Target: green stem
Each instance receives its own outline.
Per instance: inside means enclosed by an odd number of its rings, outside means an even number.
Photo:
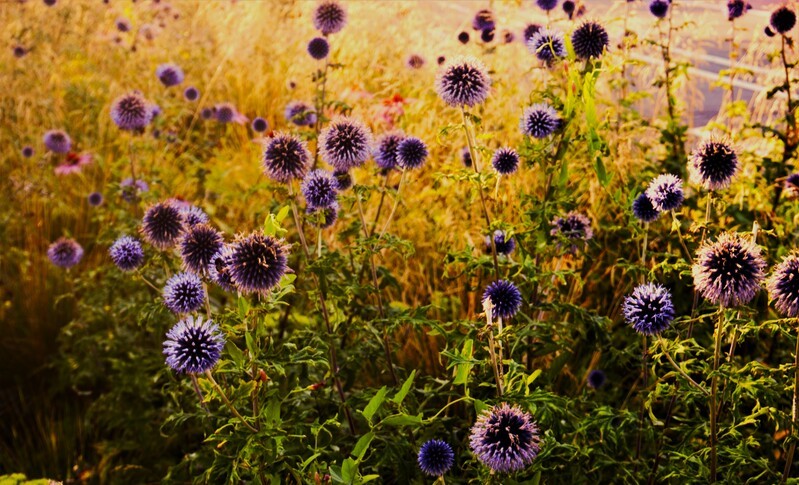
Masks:
[[[205,375],[213,385],[215,389],[218,393],[225,404],[230,410],[248,429],[254,433],[258,433],[258,430],[248,423],[239,412],[235,408],[219,385],[214,378],[210,370],[206,370]]]
[[[679,366],[673,359],[668,352],[666,348],[666,344],[662,337],[658,336],[661,349],[664,355],[674,368],[676,370],[691,384],[707,396],[711,394],[698,383],[689,376],[686,372],[682,370]]]
[[[714,350],[713,371],[711,383],[710,410],[710,438],[711,452],[710,475],[710,482],[715,483],[717,476],[717,449],[718,445],[717,412],[718,372],[721,353],[721,345],[724,321],[724,307],[719,307],[719,319],[714,331]]]
[[[799,412],[799,335],[797,335],[794,358],[794,385],[792,405],[792,433],[796,435],[799,428],[799,423],[797,423],[797,415]],[[794,436],[787,456],[782,478],[780,483],[784,484],[790,476],[791,469],[796,447],[796,437]]]

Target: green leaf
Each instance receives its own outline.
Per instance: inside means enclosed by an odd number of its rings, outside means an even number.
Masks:
[[[276,221],[280,223],[281,223],[285,220],[288,215],[290,210],[290,206],[283,206],[275,217]]]
[[[384,424],[388,426],[409,426],[418,425],[422,424],[423,420],[421,415],[396,414],[388,416],[381,421],[381,424]]]
[[[362,460],[371,442],[375,436],[374,432],[370,432],[362,436],[358,441],[352,451],[351,455],[359,461]]]
[[[238,308],[238,312],[239,318],[243,319],[247,317],[246,316],[250,308],[250,304],[246,297],[239,296],[237,303]]]
[[[358,463],[351,458],[346,458],[342,464],[341,471],[341,477],[345,483],[353,483],[357,477],[358,471]]]
[[[461,363],[456,366],[455,376],[453,384],[458,385],[462,384],[466,385],[468,382],[469,374],[473,365],[470,363]],[[473,339],[467,339],[464,343],[464,345],[460,355],[465,359],[471,359],[473,354]]]
[[[242,366],[244,362],[244,358],[243,353],[232,341],[228,341],[226,345],[228,353],[233,361],[238,367]]]
[[[279,424],[281,421],[280,413],[281,409],[281,401],[277,399],[271,399],[268,403],[265,412],[265,416],[268,423],[275,424]]]
[[[387,387],[383,386],[372,398],[362,412],[363,416],[371,423],[371,419],[378,410],[384,401],[387,393]]]
[[[490,408],[489,407],[486,403],[478,399],[474,399],[474,405],[476,414],[479,414],[486,409]]]
[[[401,404],[408,393],[409,392],[416,374],[416,370],[414,369],[410,375],[403,384],[401,388],[395,395],[391,401],[398,405]]]

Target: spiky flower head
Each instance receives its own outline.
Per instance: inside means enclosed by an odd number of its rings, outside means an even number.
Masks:
[[[782,6],[771,14],[770,21],[770,25],[777,33],[784,34],[791,30],[796,25],[796,14],[792,9],[786,6]]]
[[[115,24],[118,31],[123,32],[129,32],[131,29],[131,25],[130,21],[126,18],[122,17],[120,17],[116,19]]]
[[[540,60],[544,62],[550,63],[558,59],[564,58],[566,55],[565,42],[563,33],[559,31],[546,28],[540,28],[525,44],[528,50]]]
[[[497,150],[492,157],[491,163],[494,169],[501,175],[508,175],[513,173],[517,170],[519,163],[519,158],[518,154],[514,149],[504,147]]]
[[[264,149],[263,160],[264,173],[272,179],[282,183],[288,182],[294,179],[303,179],[309,167],[311,156],[304,141],[297,137],[289,134],[277,133],[269,139]]]
[[[232,251],[228,245],[223,245],[221,249],[212,256],[206,271],[210,280],[226,291],[231,291],[235,290],[235,286],[230,275],[229,267],[230,263],[230,258]]]
[[[151,121],[153,115],[150,104],[138,91],[134,91],[116,98],[113,102],[110,109],[110,114],[113,121],[120,129],[133,131],[144,129]]]
[[[581,241],[589,241],[593,236],[590,219],[586,216],[576,211],[571,211],[564,217],[556,217],[552,223],[551,235],[573,241],[570,251],[573,252],[577,250],[576,242]]]
[[[421,139],[414,137],[406,137],[397,145],[397,162],[398,166],[404,169],[415,169],[421,167],[426,160],[429,154],[427,146]]]
[[[486,43],[493,41],[495,34],[495,30],[493,29],[485,29],[487,30],[482,30],[480,36],[482,41]]]
[[[285,107],[284,115],[287,121],[289,121],[298,126],[311,126],[315,124],[317,120],[317,115],[314,107],[302,101],[292,101]]]
[[[331,227],[336,221],[338,217],[338,213],[340,208],[338,202],[334,201],[332,204],[326,207],[307,207],[306,212],[317,227],[324,229]]]
[[[682,204],[684,200],[684,195],[682,187],[682,180],[678,177],[671,174],[662,174],[652,180],[646,192],[646,194],[656,209],[660,211],[665,212],[678,209]]]
[[[179,205],[180,214],[186,227],[192,227],[201,224],[205,224],[209,222],[209,217],[202,208],[188,203],[184,203]]]
[[[149,191],[149,185],[143,180],[138,179],[136,180],[129,177],[124,179],[120,182],[121,196],[127,202],[133,202],[138,198],[138,194]]]
[[[425,59],[421,56],[417,54],[412,54],[406,59],[406,64],[409,68],[414,69],[419,69],[425,65]]]
[[[494,16],[492,11],[487,9],[483,9],[478,11],[475,15],[472,22],[473,29],[479,31],[490,30],[495,28],[495,21]]]
[[[670,0],[652,0],[649,5],[649,9],[652,14],[656,17],[660,19],[665,18],[668,13],[670,6]]]
[[[576,3],[572,0],[564,0],[563,4],[562,5],[562,10],[566,13],[570,20],[572,17],[574,13],[576,8]]]
[[[418,453],[417,462],[422,472],[429,476],[440,477],[450,470],[454,463],[455,455],[450,445],[442,440],[433,439],[426,442],[422,445]]]
[[[469,42],[470,38],[470,36],[468,32],[463,31],[459,33],[458,37],[459,43],[460,41],[463,45]]]
[[[515,249],[516,244],[513,237],[506,237],[506,233],[504,231],[497,229],[493,233],[494,244],[497,254],[510,255]],[[486,252],[491,253],[493,249],[492,247],[491,236],[485,236]]]
[[[518,407],[503,403],[492,408],[486,409],[480,414],[471,430],[470,437],[470,445],[473,452],[480,461],[494,471],[504,473],[522,470],[532,462],[540,451],[540,440],[538,427],[532,421],[532,416]]]
[[[490,81],[485,66],[476,58],[469,56],[460,56],[448,62],[438,71],[435,83],[435,87],[438,94],[446,104],[454,107],[473,106],[483,103],[488,96]]]
[[[605,28],[598,23],[591,21],[585,22],[572,33],[571,39],[576,56],[581,59],[587,60],[591,58],[599,58],[602,54],[609,44],[609,36]]]
[[[538,103],[524,109],[520,122],[520,128],[523,134],[539,139],[543,139],[551,135],[561,127],[562,121],[558,113],[553,107],[546,103]]]
[[[799,173],[793,173],[787,177],[784,184],[783,193],[784,197],[790,200],[794,200],[799,199]]]
[[[16,45],[13,49],[13,54],[16,58],[20,58],[24,57],[27,53],[27,51],[24,47],[20,45]]]
[[[691,181],[701,185],[709,190],[718,190],[728,187],[739,169],[739,162],[737,154],[729,144],[721,141],[710,140],[705,142],[692,153],[688,168]]]
[[[783,259],[780,263],[773,268],[771,276],[767,279],[766,284],[770,297],[778,311],[785,317],[794,318],[799,317],[799,253],[794,251]]]
[[[268,127],[268,122],[264,118],[260,117],[256,117],[251,124],[252,129],[256,132],[261,133],[266,131]]]
[[[30,146],[27,146],[23,147],[22,152],[23,157],[27,158],[31,158],[32,157],[34,153],[34,149]]]
[[[542,29],[542,25],[534,23],[531,23],[526,25],[523,31],[523,39],[525,44],[531,40],[535,35],[537,33]]]
[[[344,191],[352,187],[354,181],[351,173],[347,171],[334,171],[333,175],[336,180],[336,191],[340,192]]]
[[[102,204],[104,200],[103,195],[99,192],[93,192],[88,195],[87,200],[90,206],[94,207],[98,207]]]
[[[142,231],[146,240],[155,247],[163,250],[174,246],[184,231],[184,220],[179,209],[173,204],[169,202],[161,202],[153,205],[146,211],[142,221]]]
[[[185,89],[183,94],[185,99],[188,101],[196,101],[199,97],[200,94],[198,89],[194,86],[190,86]]]
[[[330,48],[328,41],[322,37],[316,37],[309,42],[307,47],[307,51],[311,57],[317,60],[321,60],[326,58],[329,54]]]
[[[438,56],[437,60],[437,64],[440,65],[444,64],[445,60],[446,62],[446,57],[444,56]]]
[[[729,0],[727,3],[728,16],[728,20],[732,21],[743,16],[746,12],[752,8],[752,6],[750,3],[743,0]]]
[[[313,15],[313,21],[314,27],[326,36],[341,31],[347,23],[347,13],[343,6],[334,0],[323,0],[318,3]]]
[[[156,70],[156,74],[161,83],[166,87],[171,87],[182,83],[184,79],[184,72],[179,66],[172,64],[160,64]]]
[[[337,179],[329,172],[321,169],[317,169],[310,172],[303,181],[301,185],[301,190],[309,208],[322,208],[331,206],[336,201],[337,193]]]
[[[199,275],[205,274],[213,256],[223,248],[224,244],[224,240],[222,234],[214,228],[206,224],[198,224],[187,228],[185,233],[181,238],[178,245],[179,252],[182,259],[184,268]]]
[[[287,251],[283,242],[260,231],[256,231],[246,236],[241,236],[230,245],[231,251],[228,268],[231,279],[237,289],[243,293],[266,293],[278,284],[288,268],[287,263]]]
[[[725,232],[721,234],[715,242],[707,241],[698,250],[692,269],[695,290],[712,303],[727,307],[733,307],[747,303],[756,295],[764,278],[764,271],[766,264],[761,254],[761,250],[750,237],[736,233]]]
[[[224,102],[214,105],[213,115],[216,120],[221,123],[226,123],[235,122],[239,123],[247,120],[237,110],[233,104],[228,102]]]
[[[212,108],[206,107],[201,110],[201,118],[205,120],[209,120],[213,118],[214,116],[214,109]]]
[[[361,165],[369,158],[373,142],[371,131],[364,124],[357,120],[341,117],[334,120],[321,132],[319,142],[322,158],[336,169],[346,171]]]
[[[593,389],[598,389],[602,387],[606,383],[607,377],[604,371],[597,369],[593,369],[589,374],[587,378],[587,385]]]
[[[68,134],[62,130],[51,130],[44,133],[43,140],[44,144],[47,149],[54,153],[61,154],[66,154],[71,150],[72,142]]]
[[[522,302],[522,294],[512,282],[505,280],[498,280],[488,285],[483,294],[482,301],[490,300],[492,307],[492,317],[506,320],[511,318],[520,310]]]
[[[554,10],[557,6],[558,4],[558,0],[536,0],[536,5],[543,10],[548,11]]]
[[[206,296],[203,284],[199,277],[192,273],[182,272],[174,275],[169,279],[163,289],[162,296],[166,307],[173,312],[178,314],[189,313],[199,310],[205,301]]]
[[[83,248],[78,242],[71,238],[61,237],[51,244],[47,250],[47,255],[50,261],[56,266],[67,269],[72,267],[79,263],[83,256],[84,252]]]
[[[373,157],[377,165],[384,170],[391,170],[397,166],[397,148],[400,142],[405,139],[405,134],[399,130],[394,132],[386,133],[378,138],[373,151]]]
[[[647,195],[645,191],[637,196],[632,205],[632,211],[634,216],[640,221],[644,223],[654,222],[660,215],[660,211],[655,207],[651,200]]]
[[[135,238],[128,236],[122,236],[116,240],[109,249],[109,255],[116,266],[123,271],[131,271],[141,266],[144,261],[144,253],[141,243]]]
[[[212,320],[204,320],[202,316],[187,316],[170,329],[163,344],[163,352],[166,356],[166,364],[177,372],[186,373],[202,373],[213,368],[219,360],[225,344],[225,339],[218,327]]]
[[[661,333],[670,325],[674,318],[675,312],[670,292],[664,287],[655,283],[648,283],[637,286],[632,293],[626,297],[622,306],[622,312],[626,322],[632,326],[634,330],[644,335],[656,335]]]

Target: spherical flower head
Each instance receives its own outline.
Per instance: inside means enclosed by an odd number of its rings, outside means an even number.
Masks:
[[[656,209],[660,211],[665,212],[678,209],[682,204],[684,200],[684,195],[682,187],[682,180],[678,177],[671,174],[662,174],[652,180],[646,192],[646,194]]]
[[[405,139],[405,134],[400,131],[397,131],[385,134],[378,138],[373,151],[373,157],[377,165],[384,170],[391,170],[397,166],[397,148],[400,142]]]
[[[351,173],[346,171],[334,171],[333,175],[336,180],[336,191],[341,192],[351,188],[354,182]]]
[[[260,117],[256,117],[251,124],[252,129],[256,132],[261,133],[266,131],[268,127],[268,122],[264,118]]]
[[[72,144],[71,139],[67,133],[61,130],[51,130],[44,133],[43,140],[44,144],[47,149],[54,153],[61,154],[66,154],[71,150]]]
[[[727,3],[728,16],[728,20],[732,21],[743,16],[746,12],[752,8],[751,4],[743,0],[729,0]]]
[[[23,147],[22,152],[23,157],[27,158],[31,158],[32,157],[34,153],[34,149],[30,146],[27,146]]]
[[[482,9],[476,13],[472,23],[473,29],[478,31],[491,30],[495,28],[495,21],[494,16],[491,10],[486,9]]]
[[[412,54],[407,58],[406,64],[409,68],[414,69],[420,69],[425,63],[424,58],[417,54]]]
[[[511,43],[515,40],[515,36],[512,32],[507,30],[503,30],[502,33],[503,42],[506,44],[510,44]]]
[[[177,207],[168,202],[162,202],[153,205],[146,211],[142,221],[142,231],[146,240],[155,247],[162,250],[172,247],[177,243],[184,230],[184,220],[180,211]]]
[[[111,105],[110,112],[111,118],[120,129],[132,131],[144,129],[151,121],[153,116],[152,108],[149,102],[142,97],[140,93],[135,91],[116,98]]]
[[[444,56],[438,56],[437,60],[437,64],[440,65],[444,64],[445,60],[446,62],[446,57]]]
[[[235,107],[230,103],[219,103],[214,108],[214,117],[218,122],[223,123],[228,123],[236,121],[238,113]]]
[[[482,411],[471,430],[470,437],[470,445],[473,452],[480,461],[494,471],[504,473],[522,470],[532,462],[540,451],[540,440],[538,427],[532,422],[532,416],[518,407],[504,403]]]
[[[318,3],[313,15],[313,21],[314,27],[326,36],[341,31],[347,23],[347,13],[341,4],[333,0],[324,0]]]
[[[190,86],[185,89],[183,94],[185,99],[192,102],[197,100],[198,99],[200,94],[198,89],[193,86]]]
[[[632,294],[626,297],[622,306],[622,312],[626,322],[632,326],[634,330],[644,335],[657,335],[663,332],[671,323],[675,316],[675,312],[670,292],[664,287],[655,283],[646,283],[635,288]]]
[[[414,137],[406,137],[397,145],[397,165],[403,169],[415,169],[421,167],[427,159],[429,152],[426,145],[421,139]]]
[[[88,195],[87,200],[90,206],[95,207],[100,206],[103,202],[103,195],[99,192],[93,192]]]
[[[160,64],[156,70],[156,74],[161,83],[166,87],[170,87],[181,84],[184,79],[184,72],[179,66],[172,64]]]
[[[314,207],[307,207],[306,212],[317,227],[324,229],[331,227],[336,222],[340,208],[338,203],[335,200],[330,206],[313,208]]]
[[[468,32],[463,31],[459,33],[458,37],[458,41],[463,44],[467,44],[470,40],[470,36]]]
[[[495,33],[495,29],[485,29],[487,30],[482,30],[480,35],[481,39],[484,43],[488,43],[492,41],[493,41]]]
[[[43,2],[46,6],[51,7],[57,4],[57,0],[44,0]]]
[[[649,5],[649,9],[652,14],[656,17],[660,19],[664,18],[667,16],[670,6],[670,1],[666,0],[652,0]]]
[[[701,185],[709,190],[718,190],[728,187],[739,169],[738,156],[729,144],[719,141],[710,140],[704,143],[692,153],[688,166],[691,181]]]
[[[522,302],[522,297],[521,293],[515,285],[509,281],[505,280],[499,280],[490,284],[484,292],[482,300],[484,301],[489,300],[493,306],[492,311],[492,317],[507,320],[511,318],[520,310]]]
[[[120,182],[121,196],[127,202],[133,202],[138,198],[138,194],[140,193],[149,191],[149,186],[144,180],[135,180],[129,177]]]
[[[27,53],[27,51],[24,47],[20,45],[16,45],[13,49],[13,54],[16,58],[20,58],[24,57]]]
[[[532,23],[526,25],[523,31],[523,37],[525,44],[531,40],[542,28],[543,25]]]
[[[216,284],[225,291],[231,292],[235,290],[235,285],[232,280],[229,269],[232,251],[229,245],[224,245],[219,251],[212,256],[206,271],[210,280]]]
[[[799,253],[794,252],[783,259],[783,261],[773,268],[771,276],[767,280],[766,284],[770,297],[780,314],[789,318],[794,318],[799,317]]]
[[[553,62],[566,56],[565,42],[563,34],[559,31],[545,28],[540,28],[526,43],[527,49],[540,60],[547,63]]]
[[[128,236],[122,236],[116,240],[109,249],[109,255],[116,266],[123,271],[131,271],[141,266],[144,261],[144,253],[141,243],[135,238]]]
[[[298,126],[311,126],[315,124],[317,120],[317,115],[314,107],[302,101],[292,101],[286,107],[284,113],[286,120],[291,122]]]
[[[791,30],[796,24],[796,15],[793,10],[786,6],[782,6],[772,13],[770,19],[770,24],[774,31],[781,34],[784,34]]]
[[[317,60],[321,60],[326,58],[329,54],[330,48],[328,41],[322,37],[316,37],[310,41],[307,47],[307,51],[311,57]]]
[[[442,476],[453,467],[455,455],[450,445],[444,441],[434,439],[426,442],[422,445],[418,453],[417,460],[419,467],[425,475],[436,477]]]
[[[572,0],[565,0],[562,5],[562,9],[569,17],[571,19],[573,14],[574,14],[576,6],[575,2]]]
[[[118,31],[123,32],[129,32],[131,29],[131,24],[129,20],[123,17],[120,17],[116,19],[115,24]]]
[[[545,138],[551,135],[561,127],[562,121],[558,113],[553,107],[546,103],[538,103],[524,109],[520,122],[520,128],[523,133],[534,138],[541,139]]]
[[[501,230],[495,230],[494,235],[493,233],[494,244],[497,254],[510,255],[515,249],[516,244],[513,237],[507,238],[505,232]],[[490,235],[485,237],[486,251],[490,254],[493,250]]]
[[[795,173],[788,176],[785,181],[783,191],[783,196],[790,200],[794,200],[799,199],[799,173]]]
[[[222,234],[214,228],[206,224],[198,224],[188,228],[183,236],[180,240],[178,246],[179,252],[185,269],[199,275],[205,275],[213,256],[223,248],[224,244],[224,240]]]
[[[695,290],[712,303],[728,307],[733,307],[747,303],[756,295],[764,278],[764,271],[766,264],[761,254],[761,249],[748,236],[726,232],[721,234],[715,242],[706,241],[699,249],[692,268]]]
[[[189,228],[197,225],[209,223],[209,218],[205,211],[199,207],[191,204],[183,203],[178,205],[179,212],[186,227]]]
[[[301,190],[309,208],[322,208],[331,206],[336,201],[338,184],[336,178],[328,171],[318,169],[310,172],[301,184]]]
[[[589,21],[584,23],[573,32],[571,38],[574,50],[577,57],[581,59],[587,60],[591,58],[599,58],[602,54],[609,44],[609,37],[605,28],[596,22]]]
[[[645,191],[637,196],[632,205],[632,211],[634,216],[640,221],[644,223],[649,223],[655,221],[660,216],[660,212],[654,205],[652,201]]]
[[[598,389],[602,387],[606,383],[607,379],[606,375],[604,371],[597,369],[593,369],[589,374],[587,378],[587,384],[590,388],[594,389]]]
[[[56,266],[67,269],[72,267],[79,263],[84,253],[82,246],[73,239],[64,237],[60,237],[47,248],[47,255],[50,261]]]
[[[497,172],[502,175],[508,175],[513,173],[517,170],[519,163],[519,157],[517,152],[510,148],[499,148],[494,154],[491,161],[492,165]]]
[[[474,57],[467,56],[454,58],[438,71],[435,83],[435,87],[438,94],[447,105],[454,107],[474,106],[484,102],[488,96],[490,81],[485,66]]]
[[[570,211],[564,218],[556,217],[552,223],[551,235],[573,241],[573,243],[580,241],[589,241],[593,236],[590,219],[581,213],[574,211]],[[573,253],[577,250],[576,244],[573,244],[568,250]]]
[[[540,9],[547,11],[550,11],[556,8],[558,4],[558,0],[536,0],[536,3]]]
[[[195,311],[201,308],[205,301],[205,291],[201,279],[195,274],[186,272],[182,272],[174,275],[168,280],[163,290],[162,295],[165,305],[168,309],[177,314],[190,313]]]
[[[266,235],[261,232],[254,232],[249,235],[238,238],[231,246],[231,252],[228,269],[232,280],[237,289],[243,293],[266,293],[278,284],[287,270],[287,252],[283,242],[271,236]]]
[[[461,160],[463,164],[466,168],[470,168],[472,166],[472,162],[471,153],[468,147],[467,145],[467,147],[463,147],[461,151]]]
[[[213,118],[214,116],[214,112],[213,108],[210,108],[206,107],[201,110],[201,118],[205,120],[209,120]]]
[[[286,183],[294,179],[302,179],[307,172],[311,160],[311,156],[304,141],[297,137],[289,134],[277,133],[267,141],[264,151],[263,158],[264,173],[275,181]]]
[[[373,141],[371,131],[359,121],[348,118],[339,118],[334,120],[321,132],[319,142],[322,158],[336,169],[346,171],[361,165],[367,160],[370,154]]]
[[[188,316],[172,327],[166,335],[166,339],[163,345],[163,352],[166,356],[166,364],[177,372],[198,374],[212,369],[218,362],[225,344],[225,339],[218,327],[212,320],[204,320],[202,316]]]

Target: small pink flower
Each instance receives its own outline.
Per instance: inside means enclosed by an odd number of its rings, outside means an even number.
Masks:
[[[54,169],[56,174],[62,176],[81,172],[83,167],[91,163],[93,158],[90,154],[86,153],[79,154],[74,152],[69,152],[66,156],[65,161]]]

